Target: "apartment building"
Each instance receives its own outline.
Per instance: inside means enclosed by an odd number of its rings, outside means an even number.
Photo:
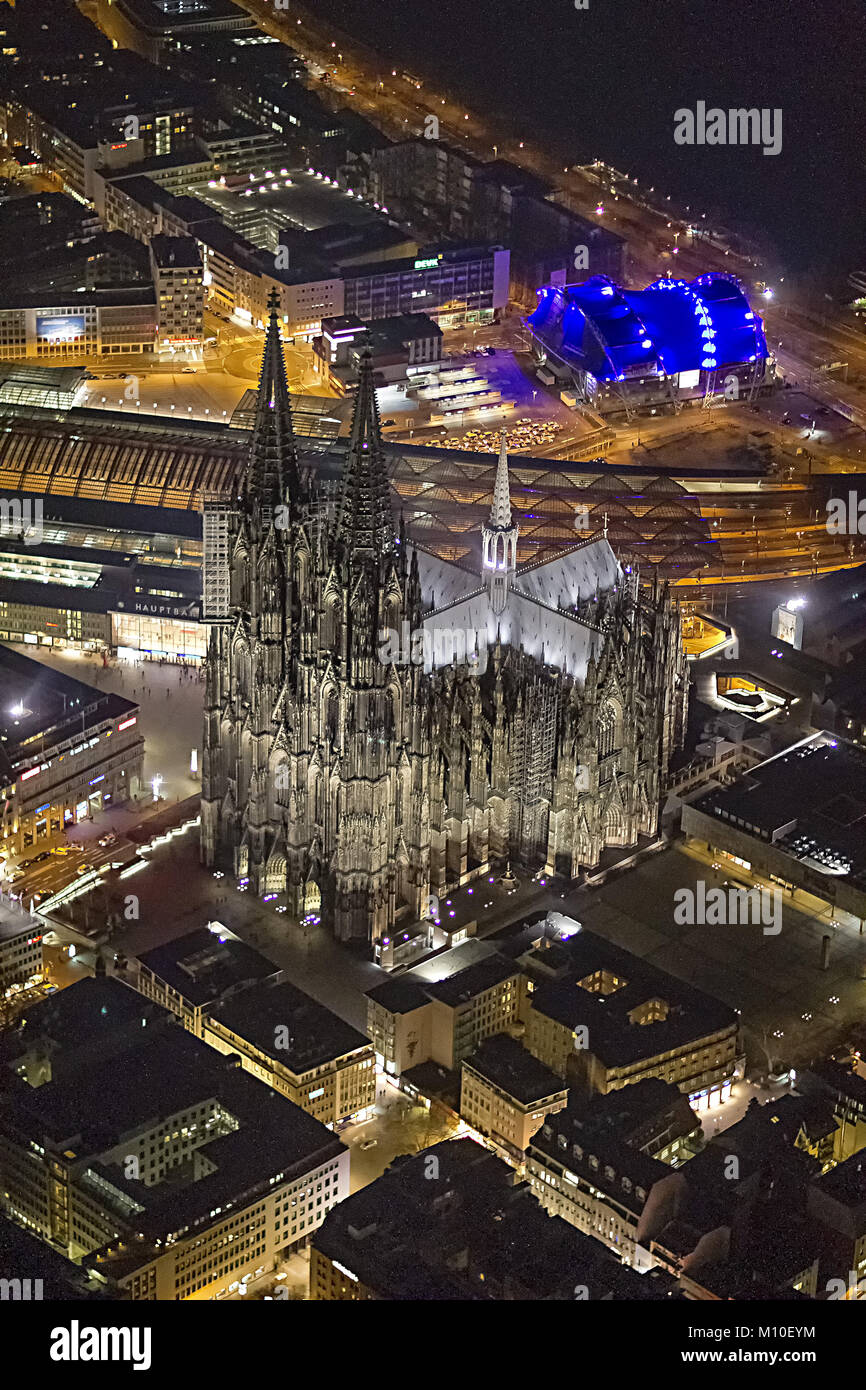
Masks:
[[[159,319],[158,333],[160,346],[171,349],[199,348],[202,342],[204,294],[202,260],[193,237],[171,237],[157,234],[150,240],[150,259]]]

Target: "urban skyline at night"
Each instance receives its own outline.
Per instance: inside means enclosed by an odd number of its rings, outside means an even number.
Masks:
[[[216,1327],[186,1340],[184,1303],[598,1303],[602,1337],[648,1330],[664,1363],[828,1364],[839,1340],[820,1306],[866,1292],[866,465],[866,248],[862,240],[862,79],[848,68],[863,22],[844,0],[797,23],[786,7],[566,3],[428,10],[333,0],[17,0],[0,11],[0,1302],[27,1303],[36,1355],[61,1377],[70,1361],[118,1362],[140,1371],[244,1364]],[[256,1328],[264,1352],[282,1346],[274,1308]],[[643,1367],[642,1337],[629,1337],[629,1369]]]

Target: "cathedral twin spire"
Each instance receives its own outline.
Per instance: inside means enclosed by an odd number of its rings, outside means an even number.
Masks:
[[[269,316],[263,355],[249,465],[244,486],[244,500],[249,510],[257,509],[263,533],[275,521],[282,526],[278,513],[293,515],[303,495],[278,316],[279,298],[275,290],[268,299]],[[371,349],[365,346],[361,356],[358,389],[342,480],[337,519],[337,534],[349,552],[375,555],[394,554],[396,537],[374,380]]]
[[[267,530],[273,521],[278,508],[292,510],[300,500],[301,488],[297,454],[278,316],[279,298],[275,289],[268,299],[269,317],[262,363],[250,460],[245,487],[245,498],[248,503],[257,505],[263,530]]]
[[[344,466],[337,524],[337,535],[353,553],[358,552],[376,556],[393,553],[395,549],[395,529],[386,464],[381,438],[381,429],[373,374],[372,351],[365,345],[361,355],[358,387],[348,449]]]

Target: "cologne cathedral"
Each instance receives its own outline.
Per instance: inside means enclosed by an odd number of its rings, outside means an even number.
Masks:
[[[340,939],[377,942],[427,916],[430,899],[508,864],[573,880],[612,846],[629,846],[655,831],[671,755],[683,740],[688,686],[677,609],[665,585],[644,586],[618,563],[605,534],[589,536],[549,561],[519,565],[504,435],[490,517],[478,538],[477,567],[445,561],[412,541],[393,513],[369,353],[364,355],[340,484],[325,486],[303,464],[295,440],[276,309],[271,306],[249,465],[240,493],[225,509],[222,546],[205,550],[205,590],[224,592],[223,610],[211,626],[207,658],[201,816],[203,861],[245,882],[257,895],[280,894],[296,920],[315,915]]]

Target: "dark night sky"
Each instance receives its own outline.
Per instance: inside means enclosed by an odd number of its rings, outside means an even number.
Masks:
[[[732,224],[763,226],[791,269],[831,266],[843,270],[866,264],[864,223],[866,151],[866,5],[861,0],[592,0],[587,11],[576,11],[569,0],[318,0],[317,10],[422,76],[437,71],[469,99],[563,145],[580,162],[597,155],[707,210],[726,209]],[[710,105],[783,108],[783,149],[777,157],[765,157],[759,148],[683,148],[673,143],[673,112],[680,106],[693,108],[699,99]]]

